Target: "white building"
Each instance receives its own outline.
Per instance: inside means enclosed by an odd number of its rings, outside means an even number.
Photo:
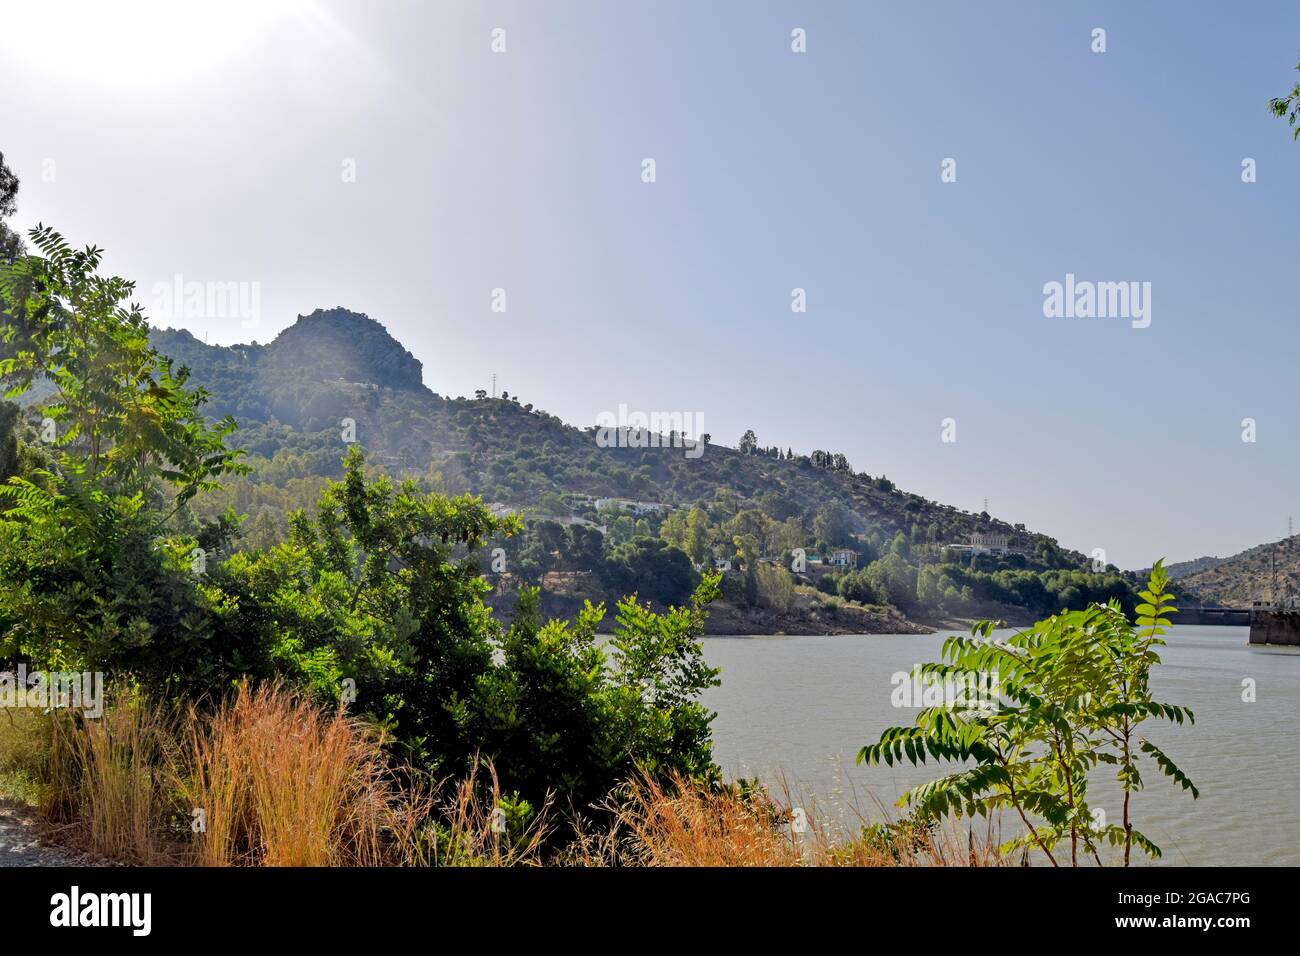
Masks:
[[[833,567],[844,568],[855,567],[857,563],[858,557],[857,553],[849,549],[835,549],[830,554],[828,562]]]
[[[976,554],[995,554],[1002,555],[1008,553],[1009,536],[1004,534],[975,532],[971,534],[971,553]]]
[[[663,503],[640,501],[630,499],[612,498],[599,498],[594,501],[594,507],[598,510],[603,507],[609,507],[624,511],[629,511],[639,517],[662,510],[668,510],[669,506]]]

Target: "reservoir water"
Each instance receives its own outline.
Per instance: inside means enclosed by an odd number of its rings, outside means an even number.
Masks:
[[[1294,649],[1249,647],[1246,627],[1173,627],[1151,679],[1155,699],[1192,708],[1197,720],[1192,727],[1148,721],[1149,736],[1193,779],[1202,794],[1197,801],[1148,763],[1144,771],[1145,789],[1132,798],[1134,824],[1165,851],[1161,864],[1226,865],[1300,865],[1300,654]],[[907,788],[938,776],[955,765],[858,766],[855,753],[889,726],[911,724],[916,711],[892,706],[893,675],[926,661],[937,661],[946,632],[929,635],[707,637],[702,643],[709,663],[722,669],[722,686],[710,690],[703,700],[717,715],[714,724],[715,756],[729,777],[758,776],[777,794],[782,777],[802,803],[851,828],[859,818],[879,819]],[[1101,784],[1107,768],[1097,768],[1090,803],[1107,811],[1109,823],[1121,820],[1117,788]]]

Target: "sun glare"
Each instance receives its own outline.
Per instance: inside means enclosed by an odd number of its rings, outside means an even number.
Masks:
[[[41,71],[43,80],[60,79],[80,87],[121,92],[129,90],[158,91],[179,80],[209,73],[254,48],[277,23],[311,13],[311,0],[126,0],[116,3],[101,0],[43,0],[39,3],[16,4],[6,9],[6,28],[0,32],[0,50],[5,58],[22,64],[25,70]]]

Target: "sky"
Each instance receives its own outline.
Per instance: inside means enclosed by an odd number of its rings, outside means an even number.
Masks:
[[[1285,535],[1290,514],[1300,519],[1300,404],[1296,403],[1299,143],[1266,106],[1300,79],[1300,5],[1199,3],[469,2],[258,0],[4,3],[0,31],[0,151],[21,180],[15,227],[49,224],[76,244],[103,246],[105,270],[131,279],[154,324],[186,327],[215,344],[270,340],[300,314],[341,305],[378,319],[423,362],[425,384],[444,396],[470,395],[490,382],[578,426],[619,408],[691,415],[722,445],[752,427],[762,445],[843,452],[856,468],[938,501],[1020,523],[1126,568],[1233,552]],[[1045,315],[1046,285],[1077,282],[1139,283],[1146,317]],[[187,306],[165,290],[196,284],[204,290],[236,284],[243,297]]]

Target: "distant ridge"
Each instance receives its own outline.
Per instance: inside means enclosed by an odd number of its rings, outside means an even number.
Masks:
[[[1178,585],[1205,603],[1220,604],[1233,607],[1248,607],[1255,601],[1266,601],[1300,594],[1300,534],[1274,543],[1261,544],[1224,559],[1210,559],[1214,564],[1180,577]]]
[[[1166,565],[1166,570],[1170,578],[1177,580],[1199,572],[1211,569],[1230,559],[1211,556],[1204,556],[1195,559]]]

